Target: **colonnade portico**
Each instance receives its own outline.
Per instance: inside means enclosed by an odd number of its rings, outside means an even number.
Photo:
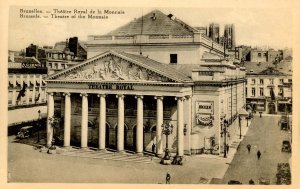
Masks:
[[[139,155],[143,153],[143,132],[144,108],[143,103],[144,95],[134,95],[137,102],[136,129],[136,151]],[[157,110],[156,117],[156,141],[154,142],[156,145],[156,155],[160,157],[163,155],[162,128],[164,118],[163,111],[163,96],[154,96],[157,105],[156,110]],[[117,94],[116,97],[118,100],[117,131],[117,151],[120,152],[124,151],[124,127],[125,115],[124,102],[126,99],[126,95],[121,94]],[[99,137],[98,141],[99,145],[99,150],[106,150],[106,100],[107,94],[97,94],[100,100],[99,107]],[[184,97],[174,97],[177,101],[177,133],[178,137],[177,144],[177,156],[184,156],[184,135],[183,131],[184,126],[183,113],[183,105]],[[84,149],[88,147],[88,98],[89,94],[85,93],[80,93],[82,109],[81,110],[81,140],[81,148]],[[70,147],[71,129],[71,109],[72,105],[71,98],[75,93],[64,92],[63,95],[65,100],[64,109],[65,107],[64,116],[64,147]],[[54,116],[54,102],[53,93],[48,93],[48,119]],[[51,143],[53,135],[50,123],[48,120],[47,127],[47,146],[51,146]]]

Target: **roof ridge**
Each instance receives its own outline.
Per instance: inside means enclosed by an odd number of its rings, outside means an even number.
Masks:
[[[151,11],[146,14],[134,19],[123,25],[103,35],[116,35],[114,36],[123,35],[134,35],[141,34],[141,33],[150,35],[153,34],[164,35],[162,34],[171,35],[186,35],[191,34],[195,32],[197,32],[197,30],[186,23],[177,18],[173,19],[172,18],[161,11],[157,9]],[[142,29],[143,26],[143,31]]]

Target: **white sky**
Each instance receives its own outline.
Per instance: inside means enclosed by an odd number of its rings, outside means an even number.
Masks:
[[[202,8],[157,8],[166,14],[171,13],[183,21],[192,26],[207,26],[212,22],[219,23],[221,27],[220,35],[223,35],[223,28],[225,24],[235,23],[236,37],[236,41],[237,45],[246,45],[275,48],[292,47],[293,42],[292,35],[293,30],[292,25],[292,12],[290,9],[280,8],[249,9],[241,8],[237,9],[231,8],[222,9]],[[156,8],[116,8],[100,7],[98,9],[122,10],[126,11],[124,15],[110,15],[108,20],[74,19],[56,19],[52,18],[30,19],[19,18],[19,9],[25,7],[10,7],[8,48],[11,50],[20,50],[26,48],[31,42],[40,46],[49,45],[53,46],[55,42],[62,41],[69,37],[78,36],[79,40],[86,41],[88,35],[99,35],[104,34],[112,30],[129,22],[134,19],[146,14]],[[41,8],[41,10],[52,10],[51,6],[46,8]],[[72,10],[75,8],[65,7],[61,7],[64,9]],[[86,7],[88,9],[93,8],[95,11],[99,7]],[[84,6],[77,9],[85,9]],[[37,7],[27,7],[28,9]]]

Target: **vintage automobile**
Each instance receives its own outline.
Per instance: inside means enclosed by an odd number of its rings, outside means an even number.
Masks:
[[[281,151],[284,152],[291,152],[291,145],[289,140],[284,140],[282,143],[282,147]]]
[[[24,139],[29,137],[32,133],[33,129],[33,126],[25,126],[21,128],[16,137],[16,138],[20,139]]]
[[[291,174],[290,167],[289,163],[278,163],[277,170],[276,178],[277,178],[276,184],[279,185],[287,185],[291,184]]]
[[[228,185],[243,184],[239,181],[235,180],[231,180],[228,182]]]
[[[289,130],[290,129],[289,126],[289,122],[287,116],[282,116],[278,123],[278,125],[279,125],[281,130]]]

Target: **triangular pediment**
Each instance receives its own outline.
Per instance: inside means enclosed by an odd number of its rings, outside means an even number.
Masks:
[[[154,65],[152,61],[150,66],[147,61],[148,58],[144,57],[137,60],[131,57],[139,57],[136,55],[132,55],[130,57],[126,56],[126,53],[120,53],[113,51],[109,51],[102,54],[96,56],[76,65],[65,70],[61,71],[49,76],[47,80],[81,81],[113,81],[144,82],[148,81],[167,82],[182,82],[182,78],[178,78],[174,77],[174,74],[167,74],[171,73],[169,69],[167,73],[156,68],[160,66],[156,64],[163,64],[156,62]]]
[[[279,71],[273,67],[268,67],[268,68],[260,72],[259,74],[268,75],[283,75],[285,74]]]

